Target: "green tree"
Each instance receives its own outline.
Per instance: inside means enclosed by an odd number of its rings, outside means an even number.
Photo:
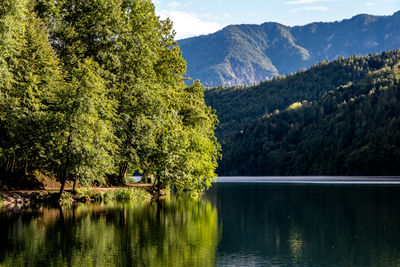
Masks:
[[[56,90],[64,85],[58,59],[47,39],[48,34],[43,24],[33,11],[33,4],[25,2],[25,6],[21,3],[19,17],[15,23],[21,27],[21,32],[10,37],[10,43],[14,44],[12,53],[7,54],[3,51],[2,56],[7,55],[6,65],[9,70],[9,80],[2,89],[2,98],[0,109],[2,114],[1,118],[2,144],[5,160],[5,172],[12,172],[16,169],[23,170],[26,174],[41,165],[48,161],[48,152],[54,149],[51,139],[54,128],[52,126],[52,107],[55,100]]]
[[[58,116],[60,120],[59,130],[57,136],[60,154],[58,159],[60,163],[59,174],[62,180],[62,185],[60,189],[60,197],[62,193],[67,180],[78,180],[82,183],[88,183],[94,180],[104,181],[106,173],[112,172],[113,164],[113,160],[112,156],[115,149],[115,143],[112,127],[112,119],[115,114],[113,102],[106,97],[107,91],[103,80],[99,74],[98,64],[89,59],[77,65],[70,73],[70,82],[59,94]]]
[[[26,8],[26,0],[22,0],[20,1],[4,1],[0,3],[0,71],[0,136],[1,134],[0,143],[0,156],[4,161],[4,157],[7,158],[7,151],[8,143],[6,123],[7,117],[7,91],[11,90],[12,76],[10,63],[14,58],[17,52],[19,41],[21,40],[24,27],[22,21]]]
[[[106,81],[107,97],[115,101],[116,115],[113,120],[113,129],[118,147],[115,157],[115,169],[119,182],[123,183],[128,172],[138,170],[157,177],[158,185],[178,184],[177,181],[189,180],[190,174],[196,174],[196,168],[214,170],[219,147],[212,133],[215,127],[216,119],[210,109],[205,106],[202,93],[203,87],[197,85],[187,88],[182,77],[187,67],[174,40],[173,24],[168,20],[162,21],[155,15],[154,6],[150,1],[125,1],[121,0],[105,1],[66,1],[40,0],[36,10],[48,21],[54,46],[69,73],[76,64],[87,57],[98,63],[102,78]],[[189,123],[189,115],[194,118],[199,111],[198,117],[207,117],[202,127]],[[195,99],[191,106],[199,105],[186,114],[180,112],[185,109],[185,100]],[[202,179],[209,181],[216,175],[208,171],[198,170],[196,175],[203,175]],[[209,164],[188,166],[187,163],[196,157]],[[209,153],[208,157],[201,157],[198,146],[210,144],[214,148],[204,148],[204,154]],[[188,181],[184,187],[198,189],[200,186],[190,187]],[[175,179],[168,178],[176,171]],[[201,144],[200,138],[208,141]]]

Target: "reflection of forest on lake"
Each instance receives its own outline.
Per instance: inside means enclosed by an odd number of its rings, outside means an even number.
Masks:
[[[172,198],[164,201],[134,204],[81,205],[76,207],[58,209],[40,208],[36,211],[13,214],[0,213],[0,265],[11,266],[214,266],[216,259],[216,248],[218,240],[218,232],[217,211],[209,202],[184,198],[179,200]]]
[[[353,185],[342,186],[334,185],[299,185],[239,184],[227,184],[218,184],[209,192],[217,206],[219,219],[223,225],[220,241],[218,247],[218,261],[220,266],[360,266],[400,266],[400,187]]]
[[[390,266],[400,266],[400,186],[335,185],[280,185],[256,183],[245,184],[219,183],[198,199],[171,197],[165,200],[140,203],[113,203],[98,205],[87,204],[63,209],[42,207],[17,213],[0,212],[0,266],[183,266]]]

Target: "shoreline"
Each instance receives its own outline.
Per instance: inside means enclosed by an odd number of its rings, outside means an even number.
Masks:
[[[131,185],[116,187],[79,187],[76,192],[72,194],[72,188],[67,188],[64,192],[60,203],[57,203],[56,198],[60,188],[49,188],[33,190],[0,190],[0,208],[2,207],[6,210],[11,210],[20,209],[37,204],[53,204],[57,205],[62,204],[85,203],[92,202],[101,202],[105,200],[136,200],[161,197],[165,195],[165,191],[158,195],[150,191],[152,184],[134,184],[136,185]]]

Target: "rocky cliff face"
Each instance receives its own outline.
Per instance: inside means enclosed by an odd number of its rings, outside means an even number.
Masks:
[[[184,57],[188,64],[187,74],[194,79],[200,79],[204,85],[209,86],[251,84],[274,77],[280,74],[288,74],[311,66],[324,60],[332,60],[342,56],[347,57],[355,54],[362,55],[400,48],[400,11],[390,16],[374,16],[362,14],[347,20],[329,23],[314,23],[303,26],[290,27],[276,23],[266,23],[259,25],[231,25],[213,34],[185,39],[178,42]]]

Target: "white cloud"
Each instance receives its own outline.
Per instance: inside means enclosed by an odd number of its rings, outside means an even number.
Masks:
[[[166,5],[170,8],[177,8],[181,7],[181,3],[177,2],[171,2]]]
[[[209,14],[203,15],[192,13],[180,11],[168,10],[159,10],[158,15],[163,19],[169,17],[173,22],[174,28],[176,32],[176,39],[181,39],[194,36],[212,33],[218,31],[225,26],[213,21],[206,18],[211,16]]]
[[[301,11],[328,11],[329,9],[327,7],[323,6],[308,6],[306,7],[294,8],[290,10],[290,13],[295,13]]]
[[[335,0],[296,0],[294,1],[285,2],[285,5],[296,5],[307,4],[314,3],[327,2],[331,2]]]

